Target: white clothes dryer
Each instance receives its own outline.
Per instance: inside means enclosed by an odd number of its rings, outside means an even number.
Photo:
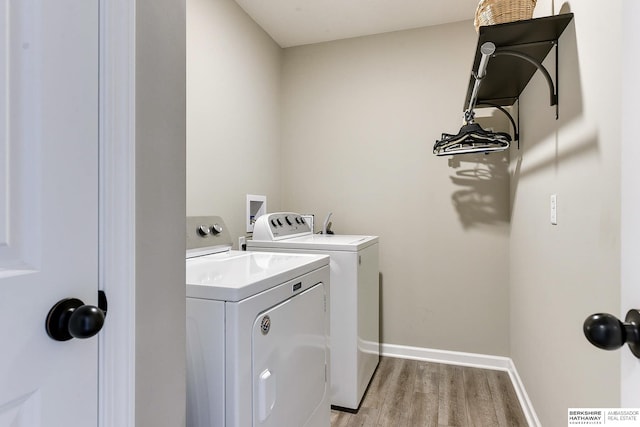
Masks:
[[[256,220],[252,239],[247,241],[247,251],[274,251],[290,253],[321,254],[330,255],[330,287],[330,318],[331,386],[330,401],[333,408],[351,411],[358,410],[364,394],[379,362],[380,353],[379,332],[379,241],[378,236],[315,234],[302,216],[296,213],[284,212],[263,215]]]
[[[231,250],[231,238],[220,217],[187,217],[186,298],[187,326],[187,427],[255,427],[259,426],[286,427],[330,427],[330,410],[328,382],[329,358],[328,340],[329,328],[329,257],[316,255],[260,253]]]

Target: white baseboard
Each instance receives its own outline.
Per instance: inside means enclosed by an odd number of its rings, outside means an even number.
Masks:
[[[391,357],[425,361],[486,369],[500,370],[508,373],[522,408],[527,421],[530,427],[540,427],[541,425],[512,360],[507,357],[470,353],[432,349],[381,343],[381,355]]]

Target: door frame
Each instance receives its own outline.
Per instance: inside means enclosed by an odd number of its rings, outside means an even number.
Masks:
[[[640,96],[640,83],[635,72],[640,66],[640,58],[629,53],[640,50],[640,31],[635,24],[640,16],[640,4],[635,0],[622,0],[622,32],[621,49],[622,55],[621,114],[621,171],[620,175],[621,225],[620,231],[621,253],[621,282],[620,286],[621,304],[620,318],[623,319],[630,308],[640,309],[640,266],[638,262],[640,251],[640,196],[637,190],[637,184],[640,180],[640,169],[637,164],[640,159],[640,146],[637,142],[636,121],[636,113],[637,101]],[[640,395],[637,391],[640,380],[640,364],[625,345],[621,350],[620,393],[621,407],[640,408]]]
[[[98,376],[98,427],[112,426],[135,427],[135,334],[136,325],[135,306],[135,78],[135,0],[99,0],[100,15],[99,44],[99,157],[99,289],[104,290],[109,302],[107,321],[103,330],[99,335]]]

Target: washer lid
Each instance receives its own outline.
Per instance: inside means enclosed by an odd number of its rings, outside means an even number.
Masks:
[[[348,235],[312,234],[304,236],[275,241],[259,240],[247,240],[247,247],[274,248],[302,249],[313,250],[352,251],[357,251],[379,242],[378,236]]]
[[[300,254],[282,254],[263,252],[228,251],[222,253],[186,259],[186,297],[227,301],[239,301],[329,264],[329,257],[324,255]]]

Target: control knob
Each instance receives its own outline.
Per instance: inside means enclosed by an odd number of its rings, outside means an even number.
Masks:
[[[286,216],[285,219],[287,223],[287,224],[291,226],[293,224],[291,220],[290,220],[288,216]]]
[[[204,225],[200,225],[202,226],[199,226],[197,231],[200,236],[204,237],[210,234],[210,230],[208,226]]]
[[[215,236],[216,235],[222,232],[223,230],[222,226],[216,223],[211,226],[211,234],[212,232]]]

